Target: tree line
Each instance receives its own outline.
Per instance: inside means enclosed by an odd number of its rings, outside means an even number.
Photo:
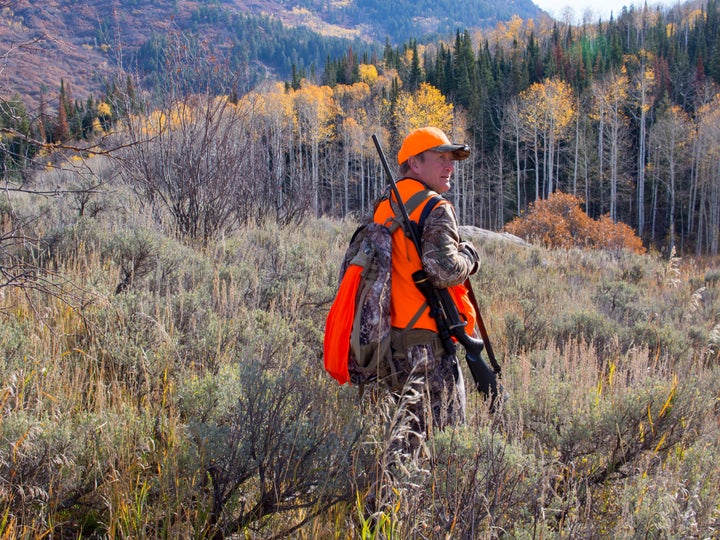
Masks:
[[[589,216],[630,224],[649,248],[717,255],[720,227],[720,112],[720,23],[717,0],[668,9],[626,8],[617,19],[574,25],[565,22],[512,20],[484,33],[457,32],[453,41],[421,46],[416,40],[394,48],[387,43],[380,59],[348,49],[344,55],[326,62],[323,72],[311,77],[297,71],[291,81],[238,93],[238,80],[223,78],[218,51],[167,46],[163,55],[165,88],[141,94],[130,80],[112,86],[104,98],[72,105],[63,87],[56,119],[18,124],[19,114],[2,114],[3,126],[13,125],[2,146],[6,162],[18,159],[18,143],[28,157],[33,149],[21,132],[32,133],[32,140],[56,141],[109,134],[122,139],[125,177],[140,195],[165,210],[154,213],[188,236],[206,239],[267,214],[282,222],[300,219],[309,213],[337,217],[365,214],[384,189],[384,177],[370,134],[377,133],[392,161],[404,133],[420,125],[435,124],[474,147],[473,158],[458,165],[452,196],[463,223],[498,230],[533,203],[559,191],[581,198]],[[148,152],[155,152],[155,168],[147,167]],[[187,152],[192,143],[203,142],[202,151]],[[210,161],[224,159],[223,167],[210,167]],[[232,200],[221,195],[231,192],[242,194]],[[216,211],[219,199],[228,208]]]

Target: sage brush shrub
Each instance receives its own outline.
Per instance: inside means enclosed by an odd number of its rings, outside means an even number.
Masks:
[[[657,362],[647,349],[635,350],[613,362],[597,363],[592,348],[579,344],[561,354],[554,348],[533,357],[534,370],[522,376],[526,379],[513,393],[515,404],[523,412],[525,436],[531,435],[542,454],[555,456],[561,468],[561,481],[554,484],[558,520],[554,525],[583,537],[607,536],[613,529],[622,537],[656,534],[647,522],[630,524],[627,513],[641,509],[643,502],[639,498],[633,501],[630,497],[658,475],[662,476],[668,461],[684,455],[685,450],[707,444],[705,433],[715,390],[701,396],[707,384],[717,384],[717,374],[705,380],[699,380],[696,373],[688,370],[678,379],[667,361]],[[675,500],[672,511],[681,515],[677,497],[686,498],[682,482],[664,485],[664,490],[647,494],[646,506]],[[669,518],[671,526],[656,525],[663,534],[673,534],[677,527],[683,528],[676,518]],[[700,527],[707,532],[712,525],[711,516],[704,510],[705,518]],[[712,451],[718,451],[716,442]],[[583,507],[585,514],[577,513]]]
[[[706,286],[711,287],[717,287],[720,283],[720,269],[711,269],[706,272],[703,277],[703,280]]]
[[[515,533],[513,523],[520,525],[530,520],[538,508],[533,508],[533,502],[542,499],[543,466],[533,454],[526,449],[520,441],[513,441],[496,425],[485,424],[441,433],[433,440],[434,463],[423,493],[428,494],[434,492],[434,496],[424,501],[424,512],[428,514],[435,534],[442,532],[443,536],[455,538],[492,538],[503,532],[510,535]]]
[[[560,314],[554,328],[555,342],[561,351],[567,344],[578,342],[585,342],[591,344],[594,348],[598,362],[613,357],[622,349],[619,345],[625,342],[627,332],[625,328],[601,313],[589,308],[579,307],[572,311],[567,311]]]
[[[712,537],[717,534],[720,503],[718,412],[720,330],[714,317],[720,306],[712,269],[654,257],[574,249],[553,251],[487,240],[475,240],[483,263],[472,281],[511,397],[501,415],[489,416],[477,396],[470,392],[468,426],[440,433],[426,442],[430,460],[409,460],[393,445],[408,422],[383,411],[385,392],[377,386],[380,407],[358,406],[357,387],[340,387],[322,371],[322,341],[325,318],[337,286],[338,267],[355,223],[320,219],[285,228],[271,222],[245,227],[200,247],[183,242],[142,220],[143,210],[128,199],[129,209],[77,217],[77,200],[51,208],[33,231],[45,251],[20,252],[67,282],[84,285],[62,300],[42,292],[0,287],[0,463],[0,537],[119,537],[205,538],[223,536],[318,538],[380,536],[478,538]],[[121,294],[115,294],[125,263],[133,277]],[[22,203],[17,215],[30,216],[41,206]]]
[[[349,498],[350,478],[345,474],[350,468],[351,451],[357,436],[352,422],[340,422],[332,400],[317,398],[321,382],[309,376],[302,365],[292,363],[289,359],[274,368],[251,357],[226,366],[217,376],[209,375],[188,384],[180,393],[181,412],[186,419],[189,431],[197,448],[201,466],[207,470],[208,480],[207,488],[211,503],[210,524],[215,530],[226,533],[247,528],[269,526],[268,517],[282,512],[289,513],[305,508],[320,507]]]
[[[632,328],[631,337],[634,343],[647,344],[653,357],[660,357],[674,359],[684,359],[692,357],[694,353],[690,343],[689,336],[685,330],[681,330],[678,326],[651,319],[639,322]]]
[[[609,282],[602,282],[597,288],[593,296],[593,301],[600,311],[620,324],[630,326],[641,320],[645,319],[647,315],[647,310],[642,303],[642,289],[637,285],[624,281],[613,281]]]

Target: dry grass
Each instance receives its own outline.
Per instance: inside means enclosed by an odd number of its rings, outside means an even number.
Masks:
[[[133,225],[133,214],[101,213],[94,219],[72,219],[57,199],[41,234],[51,247],[42,260],[58,280],[75,285],[69,301],[35,290],[0,287],[0,382],[0,538],[80,537],[207,538],[237,533],[248,538],[560,538],[715,537],[720,527],[718,373],[717,313],[720,308],[716,273],[698,261],[580,251],[548,251],[488,241],[479,246],[484,268],[473,279],[512,399],[501,414],[491,418],[477,396],[471,396],[469,425],[440,434],[428,442],[430,460],[411,460],[390,443],[406,425],[380,394],[378,408],[359,408],[355,388],[339,388],[322,370],[321,349],[324,320],[336,284],[337,264],[354,225],[319,220],[291,229],[268,224],[248,229],[200,251],[163,236],[148,223]],[[124,293],[114,294],[129,260],[135,265]]]

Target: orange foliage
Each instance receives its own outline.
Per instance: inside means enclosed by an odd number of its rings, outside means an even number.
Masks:
[[[579,247],[593,249],[627,249],[637,253],[645,253],[641,240],[627,224],[614,222],[606,215],[597,220],[590,218],[581,208],[583,201],[578,197],[560,192],[555,192],[546,200],[539,200],[531,204],[528,212],[514,219],[504,227],[504,231],[551,248],[562,248]]]

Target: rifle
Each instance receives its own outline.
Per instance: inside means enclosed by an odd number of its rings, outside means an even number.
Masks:
[[[474,338],[465,332],[466,321],[462,319],[448,290],[435,287],[430,282],[424,270],[420,270],[411,275],[415,284],[426,299],[430,312],[438,327],[438,334],[447,355],[454,355],[456,351],[454,338],[464,347],[467,363],[478,391],[491,399],[490,410],[495,413],[504,396],[498,401],[498,378],[501,373],[501,369],[495,358],[469,278],[463,284],[467,288],[469,298],[475,310],[482,339]],[[377,136],[373,134],[372,138],[385,171],[390,188],[397,201],[405,227],[419,255],[422,255],[420,233],[418,224],[412,221],[409,216]],[[493,367],[492,371],[482,358],[481,353],[485,348]]]

